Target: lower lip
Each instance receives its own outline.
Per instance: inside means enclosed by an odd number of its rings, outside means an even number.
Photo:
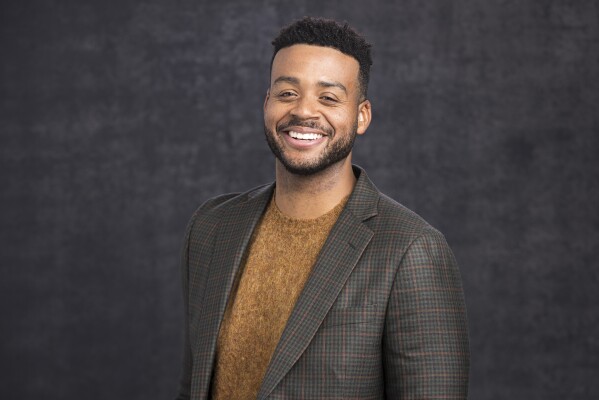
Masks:
[[[285,141],[292,147],[300,149],[304,149],[311,148],[317,146],[322,143],[326,140],[326,136],[322,136],[321,138],[313,140],[304,140],[292,138],[287,132],[283,132],[282,135]]]

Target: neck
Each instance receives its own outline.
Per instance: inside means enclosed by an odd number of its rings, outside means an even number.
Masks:
[[[275,195],[277,207],[285,214],[294,218],[308,219],[317,218],[334,208],[340,201],[351,193],[356,181],[351,165],[351,155],[345,159],[321,172],[308,176],[295,175],[288,172],[280,162],[276,159],[276,190]]]

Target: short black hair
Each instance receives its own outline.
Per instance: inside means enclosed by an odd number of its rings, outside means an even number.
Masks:
[[[271,71],[272,69],[272,63],[278,51],[284,48],[297,44],[307,44],[333,48],[338,50],[345,54],[350,56],[357,60],[359,64],[359,83],[362,100],[366,98],[370,71],[370,66],[372,65],[371,50],[371,45],[365,39],[349,26],[347,22],[341,24],[333,20],[329,19],[310,17],[305,17],[302,19],[298,20],[283,28],[278,35],[272,42],[274,49],[273,55],[271,61]]]

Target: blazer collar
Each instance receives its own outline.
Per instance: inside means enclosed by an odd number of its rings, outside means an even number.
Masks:
[[[365,171],[360,167],[356,165],[352,165],[353,171],[357,179],[356,184],[346,206],[346,207],[359,221],[364,221],[376,215],[378,211],[378,204],[380,197],[380,193],[376,187],[368,177]]]

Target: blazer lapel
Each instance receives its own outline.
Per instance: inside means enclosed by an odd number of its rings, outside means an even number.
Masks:
[[[348,203],[332,230],[287,323],[286,327],[272,357],[257,398],[265,399],[292,367],[308,346],[372,237],[374,233],[362,222],[376,214],[379,196],[378,192],[361,169],[354,169],[360,176]]]
[[[198,377],[197,388],[200,393],[208,393],[213,368],[214,358],[219,330],[234,279],[241,263],[255,227],[260,219],[271,197],[274,186],[271,184],[249,194],[247,200],[230,209],[222,218],[215,241],[203,298],[200,302],[203,311],[197,322],[202,329],[198,329],[202,336],[196,341],[197,347],[194,351],[194,357],[197,363],[203,366],[197,370],[202,372]]]

